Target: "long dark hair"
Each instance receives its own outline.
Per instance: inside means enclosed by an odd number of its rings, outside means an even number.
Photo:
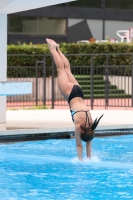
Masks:
[[[83,127],[81,126],[82,131],[81,135],[81,139],[85,142],[88,142],[92,140],[95,136],[95,132],[94,131],[96,128],[100,120],[103,116],[103,115],[99,117],[99,119],[96,118],[92,125],[90,126],[92,127]]]
[[[85,127],[83,128],[84,127],[81,128],[83,132],[81,134],[81,138],[84,142],[88,142],[92,140],[94,138],[95,134],[95,132],[94,131],[89,128],[91,127]]]

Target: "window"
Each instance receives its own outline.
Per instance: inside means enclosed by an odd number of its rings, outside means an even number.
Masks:
[[[56,19],[41,17],[35,17],[17,16],[9,16],[9,33],[12,34],[23,34],[40,35],[65,35],[66,33],[66,19]]]

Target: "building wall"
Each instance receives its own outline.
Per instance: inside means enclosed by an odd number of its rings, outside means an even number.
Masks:
[[[91,8],[75,7],[71,7],[67,6],[61,7],[60,5],[58,6],[51,6],[43,8],[27,11],[14,14],[9,16],[29,17],[34,17],[47,18],[50,20],[54,19],[59,20],[64,20],[66,21],[66,27],[65,34],[61,34],[64,32],[65,26],[65,25],[61,25],[58,30],[63,30],[54,35],[54,31],[52,29],[51,34],[46,32],[48,30],[44,30],[45,24],[43,25],[42,23],[43,34],[35,34],[29,33],[31,34],[24,33],[26,34],[9,33],[8,36],[8,43],[12,43],[17,44],[18,41],[22,42],[21,43],[25,42],[27,43],[32,42],[33,44],[40,43],[44,43],[46,37],[49,37],[57,41],[58,43],[63,42],[76,42],[79,40],[87,40],[92,37],[96,38],[98,40],[106,39],[107,37],[119,39],[116,34],[116,31],[120,29],[128,29],[132,27],[133,27],[133,10],[111,9],[99,8]]]
[[[109,20],[105,20],[105,30],[104,35],[105,37],[103,39],[103,20],[98,20],[86,19],[88,20],[80,19],[70,19],[69,17],[68,22],[68,42],[76,42],[79,40],[88,40],[93,37],[99,40],[110,38],[114,38],[119,41],[120,41],[119,35],[118,37],[116,33],[119,30],[128,30],[131,28],[133,28],[133,21],[119,21]]]
[[[92,34],[90,29],[88,25],[86,20],[82,19],[78,20],[80,19],[76,20],[77,19],[73,20],[75,19],[68,19],[68,31],[67,29],[68,41],[69,43],[73,42],[77,42],[79,40],[89,40],[89,38],[92,38]]]
[[[89,19],[88,18],[87,23],[91,31],[93,38],[96,38],[98,40],[102,40],[103,38],[103,20],[97,20]]]
[[[133,21],[120,21],[106,20],[105,23],[105,38],[107,37],[114,38],[119,41],[120,41],[119,35],[118,37],[116,33],[118,30],[130,30],[128,29],[133,28]]]
[[[80,19],[73,19],[69,18],[68,21],[67,34],[65,35],[53,35],[52,32],[50,36],[50,34],[39,35],[25,34],[21,35],[15,34],[9,34],[8,37],[8,43],[17,44],[19,40],[22,43],[28,43],[32,42],[34,44],[41,43],[45,43],[45,39],[48,37],[49,37],[55,40],[59,43],[62,42],[66,42],[70,43],[72,42],[76,42],[79,40],[88,40],[91,38],[95,38],[98,40],[100,40],[110,38],[114,38],[119,41],[120,41],[120,38],[116,35],[117,30],[128,30],[131,28],[133,28],[133,21],[119,21],[109,20],[105,20],[105,30],[103,33],[103,20],[98,20],[86,19],[88,20]],[[104,34],[104,39],[103,37]]]
[[[68,42],[77,42],[79,40],[88,40],[93,37],[94,38],[96,38],[98,40],[102,40],[103,36],[103,22],[102,20],[98,20],[86,19],[88,20],[82,19],[77,19],[69,18],[68,21]]]

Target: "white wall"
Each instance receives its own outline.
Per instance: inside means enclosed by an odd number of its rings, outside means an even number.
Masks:
[[[89,27],[94,38],[98,40],[102,40],[103,38],[103,20],[93,20],[89,19],[87,20],[86,20]]]
[[[121,91],[121,89],[125,91],[125,95],[126,94],[132,95],[132,77],[128,77],[127,75],[127,77],[121,76],[109,76],[108,79],[109,77],[109,81],[112,85],[116,85],[118,89],[120,89]],[[105,80],[105,77],[104,78]]]
[[[116,21],[106,20],[105,23],[105,40],[108,36],[110,38],[114,38],[119,41],[120,41],[120,39],[116,34],[117,31],[120,30],[130,30],[128,29],[133,28],[133,22],[131,21]]]
[[[85,20],[83,19],[75,19],[73,18],[71,19],[72,18],[68,19],[68,27],[70,27],[79,23]]]
[[[0,14],[0,81],[6,81],[6,76],[7,60],[7,15],[5,14]]]
[[[87,24],[94,38],[96,38],[98,40],[102,40],[103,38],[103,20],[96,20],[90,19],[86,19]],[[83,19],[68,19],[68,27],[70,27],[79,23],[85,20]]]
[[[5,14],[0,14],[0,82],[2,81],[6,81],[6,77],[7,61],[7,15]],[[0,97],[0,123],[2,123],[6,122],[6,97]]]

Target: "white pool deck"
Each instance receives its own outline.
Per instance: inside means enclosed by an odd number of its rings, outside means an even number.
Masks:
[[[43,110],[7,110],[6,113],[6,123],[4,124],[0,124],[0,136],[24,134],[35,134],[57,132],[74,131],[74,125],[71,119],[70,111],[68,110],[58,110],[47,109]],[[102,114],[104,114],[103,118],[101,120],[97,129],[97,130],[108,129],[132,128],[133,128],[133,110],[93,110],[91,111],[93,120],[97,117],[98,117]]]

